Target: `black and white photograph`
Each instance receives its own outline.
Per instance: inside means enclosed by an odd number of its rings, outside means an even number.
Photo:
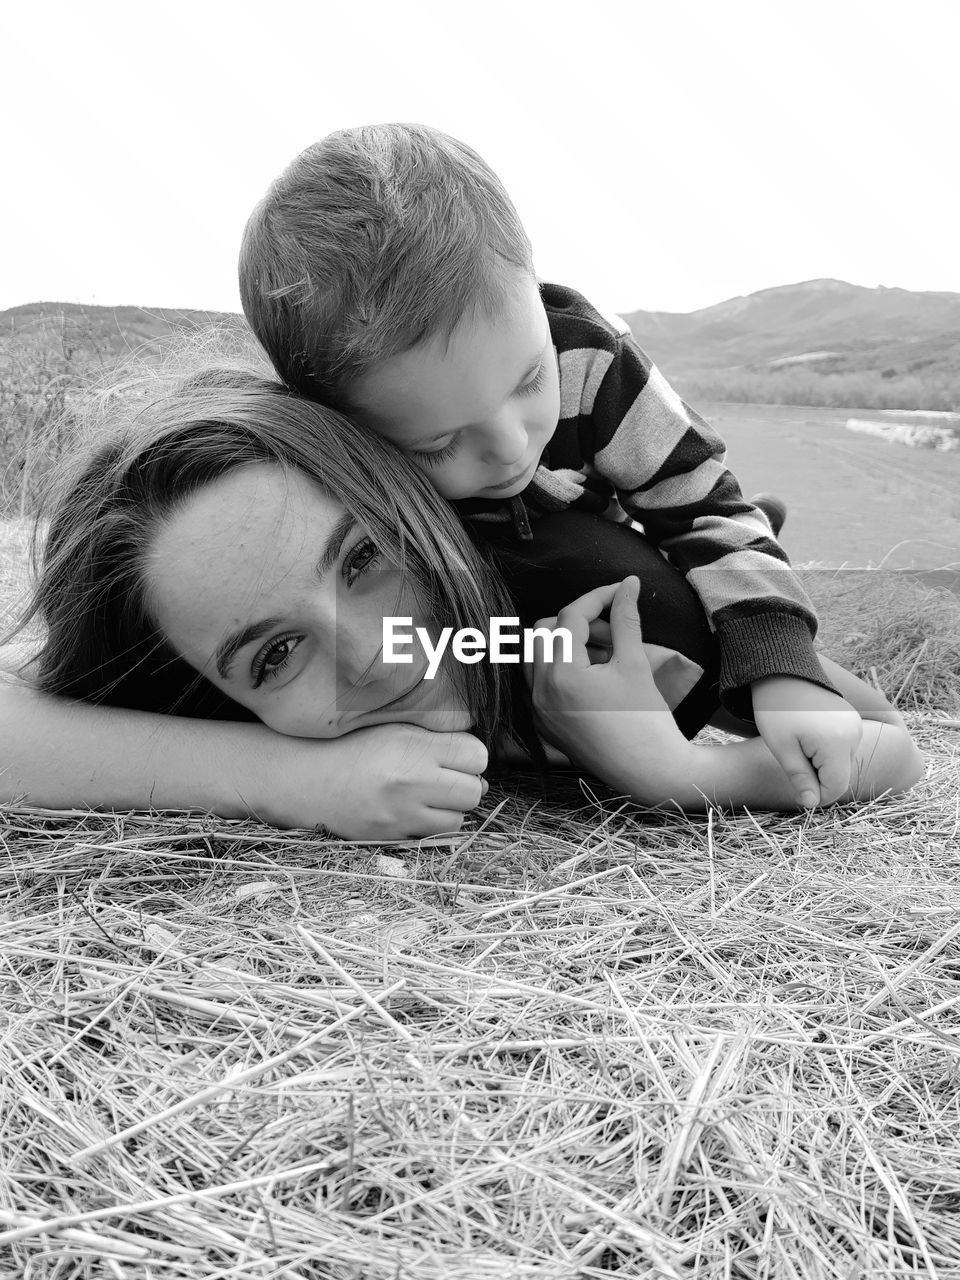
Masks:
[[[41,0],[0,12],[0,72],[7,104],[0,228],[0,1279],[5,1280],[886,1280],[957,1280],[960,1262],[960,182],[957,171],[959,9],[952,0],[603,0],[590,4],[177,0],[161,6]]]

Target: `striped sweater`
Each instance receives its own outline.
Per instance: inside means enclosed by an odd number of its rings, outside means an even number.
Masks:
[[[723,464],[725,445],[711,427],[681,400],[635,342],[623,323],[613,325],[572,289],[544,283],[541,291],[559,364],[561,405],[558,426],[522,499],[535,525],[537,514],[577,507],[640,522],[647,536],[687,578],[701,600],[721,650],[720,696],[726,706],[742,717],[751,717],[750,684],[765,676],[792,676],[832,689],[813,650],[817,616],[762,514],[745,500],[734,476]],[[505,504],[471,499],[459,505],[464,515],[480,521],[508,519]]]

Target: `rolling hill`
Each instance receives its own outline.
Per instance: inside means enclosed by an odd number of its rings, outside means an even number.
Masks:
[[[65,363],[72,366],[109,365],[133,355],[157,353],[174,334],[220,324],[243,325],[242,317],[233,313],[126,306],[111,307],[51,302],[35,302],[0,311],[0,369],[16,357],[30,352],[53,368]]]
[[[915,292],[898,288],[867,288],[828,278],[767,289],[689,313],[638,311],[624,315],[638,341],[671,376],[740,371],[766,372],[800,366],[820,374],[872,373],[888,379],[908,375],[960,375],[960,293]]]

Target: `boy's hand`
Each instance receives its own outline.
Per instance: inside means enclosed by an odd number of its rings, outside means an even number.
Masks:
[[[854,708],[840,696],[808,681],[789,677],[767,677],[752,685],[754,717],[761,737],[784,771],[794,788],[799,805],[808,808],[833,803],[849,789],[854,758],[862,736],[863,722]]]
[[[465,732],[439,733],[400,723],[359,729],[339,739],[318,741],[271,734],[264,751],[260,738],[249,762],[254,784],[241,798],[251,815],[281,827],[309,827],[321,825],[345,838],[360,840],[402,839],[459,831],[466,813],[476,807],[488,787],[481,775],[488,762],[487,748],[476,738]]]

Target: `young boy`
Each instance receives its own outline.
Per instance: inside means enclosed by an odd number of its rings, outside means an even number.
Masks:
[[[248,320],[287,384],[345,410],[408,452],[443,494],[500,541],[516,538],[535,562],[537,517],[571,508],[640,521],[647,536],[684,574],[703,604],[721,651],[720,694],[726,709],[755,725],[806,807],[830,801],[845,792],[862,727],[859,715],[832,687],[812,647],[817,619],[765,517],[744,498],[734,477],[723,465],[724,444],[711,428],[681,401],[620,323],[607,320],[574,290],[536,281],[529,242],[505,189],[483,160],[466,145],[423,125],[382,125],[336,132],[302,153],[275,182],[248,222],[240,257],[241,296]]]

